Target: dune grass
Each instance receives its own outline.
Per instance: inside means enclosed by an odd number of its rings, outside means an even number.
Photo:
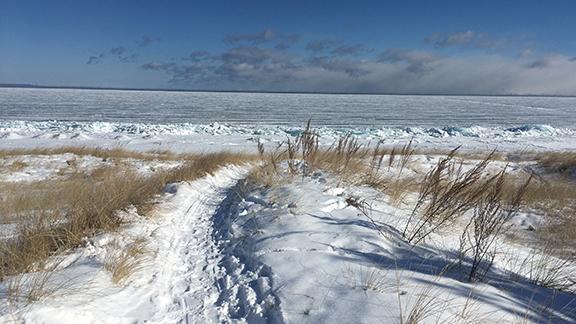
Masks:
[[[493,238],[503,234],[512,215],[521,210],[535,211],[546,216],[547,224],[537,232],[541,244],[546,244],[548,255],[553,249],[565,251],[567,242],[576,242],[576,183],[568,177],[576,154],[566,153],[539,155],[527,155],[519,159],[536,161],[537,165],[546,170],[546,174],[533,176],[534,170],[511,173],[507,167],[487,170],[494,161],[507,161],[507,156],[500,154],[462,153],[457,149],[451,151],[419,150],[412,141],[402,145],[387,145],[380,141],[373,147],[361,144],[353,136],[343,136],[327,149],[319,148],[319,136],[308,124],[300,136],[290,139],[268,152],[260,142],[258,148],[259,155],[223,153],[200,155],[175,155],[168,152],[131,152],[120,149],[68,148],[0,151],[0,158],[8,156],[69,153],[94,156],[104,159],[183,160],[185,164],[172,170],[155,172],[148,176],[140,175],[125,166],[99,168],[88,173],[75,172],[63,179],[20,184],[0,183],[0,222],[19,224],[16,237],[0,244],[0,279],[28,272],[42,273],[48,265],[46,261],[51,256],[81,245],[83,238],[103,232],[117,230],[124,223],[116,212],[135,205],[140,215],[150,215],[154,207],[153,199],[169,182],[190,181],[212,172],[225,164],[241,164],[250,161],[259,163],[248,176],[248,182],[269,187],[284,184],[297,177],[311,176],[318,172],[328,172],[345,184],[371,187],[387,195],[390,203],[399,207],[408,195],[416,196],[416,202],[406,208],[412,208],[412,214],[404,230],[404,239],[413,244],[418,244],[437,229],[451,224],[466,212],[473,214],[463,231],[461,252],[468,254],[474,260],[469,278],[482,277],[476,273],[489,271],[474,266],[490,260],[496,247]],[[142,256],[146,254],[145,242],[134,242],[119,253],[110,257],[105,266],[110,272],[115,283],[121,283],[142,265]],[[413,163],[419,155],[433,155],[439,157],[436,164],[427,172],[416,172]],[[44,280],[40,278],[35,291],[27,295],[41,295]],[[472,162],[468,169],[463,169],[463,161]],[[19,286],[17,280],[11,289],[16,292]],[[415,313],[414,318],[422,317]]]
[[[546,153],[543,153],[536,155],[536,160],[541,167],[547,168],[566,175],[572,175],[576,170],[576,152],[550,152]]]
[[[142,160],[177,160],[187,158],[193,158],[195,155],[180,155],[172,153],[168,151],[155,151],[141,152],[124,149],[119,147],[106,149],[106,148],[79,146],[62,146],[64,147],[48,148],[12,149],[0,149],[0,159],[10,157],[30,155],[39,155],[44,156],[70,153],[80,156],[92,156],[104,159],[115,158],[121,158],[123,159],[130,158]]]
[[[0,281],[12,276],[9,292],[16,296],[30,296],[32,290],[43,290],[35,284],[18,285],[20,281],[13,278],[21,278],[22,273],[50,274],[50,257],[83,244],[85,238],[101,233],[117,230],[125,222],[117,213],[133,205],[141,216],[151,215],[153,208],[153,198],[162,192],[168,183],[183,181],[191,181],[213,172],[224,165],[233,164],[243,164],[255,159],[253,155],[237,154],[224,152],[212,154],[188,156],[186,162],[180,167],[147,175],[138,174],[133,170],[122,166],[98,168],[86,174],[79,171],[63,179],[39,181],[30,183],[1,183],[0,223],[13,223],[17,229],[14,236],[0,242]],[[108,267],[112,274],[113,281],[120,282],[131,272],[139,267],[138,256],[144,244],[138,243],[119,254],[116,258],[109,260]],[[141,154],[122,151],[115,151],[114,155],[131,158]],[[88,152],[83,149],[66,149],[67,152]],[[27,151],[20,153],[27,154],[32,153]],[[18,291],[25,288],[26,292]],[[39,279],[38,283],[45,282]]]
[[[530,243],[546,247],[549,254],[553,245],[559,251],[566,251],[569,244],[565,241],[576,242],[576,218],[574,214],[576,203],[576,181],[554,175],[563,174],[572,167],[576,154],[566,153],[540,155],[528,152],[514,154],[513,160],[531,163],[509,167],[512,162],[508,155],[494,151],[490,153],[462,152],[458,147],[451,151],[416,148],[411,140],[403,145],[386,145],[382,140],[372,147],[361,144],[352,135],[342,136],[326,149],[319,147],[319,136],[308,123],[299,136],[280,145],[272,152],[265,152],[263,146],[259,146],[259,151],[264,162],[251,175],[252,181],[268,186],[279,185],[290,181],[289,177],[313,175],[317,172],[328,172],[345,184],[371,187],[387,195],[389,203],[397,207],[411,208],[412,212],[402,231],[403,236],[410,244],[418,244],[441,228],[455,224],[467,214],[462,229],[460,252],[463,258],[472,260],[468,280],[481,279],[490,268],[481,268],[480,264],[491,264],[501,239],[510,227],[510,221],[518,212],[523,211],[544,215],[546,223],[538,232],[539,240]],[[438,162],[430,169],[420,169],[416,161],[422,160],[422,155],[426,157],[432,156]],[[347,203],[365,211],[359,203]],[[363,213],[372,222],[369,211]],[[544,167],[547,172],[538,174]],[[534,162],[540,169],[533,169]],[[408,201],[407,196],[415,198]]]
[[[129,277],[142,268],[147,258],[151,253],[147,247],[147,238],[143,237],[139,237],[132,240],[123,247],[117,240],[111,243],[110,250],[104,263],[104,268],[110,273],[113,284],[121,284]]]

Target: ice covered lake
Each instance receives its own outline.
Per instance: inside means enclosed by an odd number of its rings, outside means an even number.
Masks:
[[[253,146],[253,142],[245,143],[258,137],[276,140],[296,134],[308,118],[327,142],[340,135],[351,132],[360,138],[371,140],[385,139],[396,140],[415,138],[417,142],[427,144],[457,145],[466,144],[503,147],[513,145],[517,149],[571,149],[576,147],[576,97],[464,96],[305,94],[144,91],[57,89],[0,88],[0,138],[2,147],[52,145],[56,139],[59,145],[93,144],[112,141],[116,145],[135,145],[144,148],[174,149],[176,144],[202,145],[205,150],[207,146]]]
[[[245,125],[284,125],[295,126],[310,118],[318,125],[328,126],[371,127],[506,126],[536,124],[544,124],[556,127],[566,127],[576,125],[576,97],[512,97],[456,96],[370,95],[243,93],[142,91],[51,89],[0,88],[0,120],[30,120],[41,121],[48,120],[165,123],[178,123],[205,124],[215,122]]]

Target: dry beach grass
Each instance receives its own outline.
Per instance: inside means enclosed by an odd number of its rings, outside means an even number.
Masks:
[[[254,162],[255,167],[248,176],[247,183],[268,188],[282,186],[323,171],[335,177],[339,185],[369,187],[382,194],[390,205],[411,211],[411,216],[400,230],[406,242],[415,246],[424,243],[429,236],[445,227],[461,231],[460,253],[463,259],[471,259],[471,268],[467,274],[469,281],[481,280],[488,271],[513,215],[523,210],[541,214],[545,222],[537,231],[535,245],[541,250],[543,263],[550,263],[554,254],[574,260],[569,251],[576,239],[576,219],[574,215],[576,199],[576,184],[570,173],[574,166],[574,153],[516,156],[514,161],[533,161],[514,171],[507,165],[515,163],[503,154],[462,153],[457,149],[450,151],[420,151],[412,141],[403,144],[389,145],[379,141],[374,147],[361,144],[352,136],[344,136],[328,148],[319,147],[317,133],[308,125],[299,136],[271,149],[258,145],[259,155],[225,153],[190,155],[178,155],[167,152],[138,153],[119,149],[65,148],[46,150],[22,150],[0,151],[0,158],[42,154],[71,154],[95,156],[103,159],[176,160],[184,161],[181,166],[170,170],[158,170],[149,175],[142,175],[122,163],[87,171],[76,169],[60,178],[26,183],[0,183],[0,222],[18,224],[15,237],[1,241],[0,260],[0,278],[11,278],[9,298],[32,302],[49,295],[51,291],[45,285],[55,264],[48,262],[51,257],[83,244],[83,238],[119,229],[126,221],[117,212],[134,206],[141,217],[154,217],[154,199],[171,182],[190,181],[215,171],[224,165]],[[122,284],[133,273],[143,266],[143,262],[149,254],[145,239],[135,238],[106,260],[104,267],[110,272],[113,283]],[[406,309],[401,317],[405,323],[417,323],[441,311],[442,305],[434,304],[433,294],[423,290],[412,309]],[[571,290],[572,286],[558,286],[553,267],[535,267],[528,278],[539,285]],[[377,291],[382,284],[372,268],[356,277],[357,285]],[[374,223],[369,206],[364,206],[360,200],[347,199],[349,205],[363,210],[362,214]],[[21,283],[22,273],[37,273],[32,283]],[[464,308],[461,317],[466,322],[475,320]],[[466,215],[471,216],[461,228],[454,225]],[[428,161],[428,167],[422,168],[421,161]]]
[[[12,149],[4,149],[0,150],[0,159],[8,157],[32,155],[39,155],[43,156],[70,153],[79,156],[91,156],[104,159],[117,158],[125,159],[128,158],[143,160],[157,159],[162,160],[172,160],[181,159],[187,155],[179,155],[166,151],[158,151],[140,152],[119,148],[114,148],[106,149],[97,147],[77,146],[63,146],[65,147],[49,148]]]
[[[413,147],[412,140],[403,145],[387,146],[380,142],[374,147],[359,144],[352,136],[343,136],[327,149],[319,148],[318,135],[308,124],[297,138],[283,143],[270,152],[260,149],[264,162],[251,175],[253,182],[270,186],[283,184],[290,181],[287,177],[312,175],[317,171],[327,171],[349,185],[368,186],[386,194],[391,205],[400,206],[407,196],[417,197],[412,207],[412,215],[404,227],[403,236],[409,242],[416,245],[443,227],[450,226],[465,215],[472,215],[462,234],[462,244],[466,243],[468,248],[461,247],[462,252],[471,252],[476,265],[493,258],[495,248],[493,237],[503,236],[509,226],[509,221],[520,211],[528,211],[542,216],[543,222],[538,232],[537,248],[567,256],[569,251],[574,251],[572,242],[576,242],[576,218],[574,214],[576,202],[576,181],[567,172],[574,169],[576,161],[574,153],[536,154],[532,152],[511,153],[515,162],[510,161],[508,155],[494,151],[489,154],[470,152],[461,152],[459,148],[453,150],[423,151]],[[429,169],[419,170],[416,160],[424,156],[435,156],[438,162]],[[515,170],[508,165],[519,162],[533,162],[525,166],[518,164]],[[473,265],[469,278],[474,277],[477,270]],[[282,162],[286,164],[287,173],[283,173]]]
[[[250,155],[225,153],[187,156],[186,163],[174,169],[156,172],[150,175],[143,175],[123,166],[98,168],[87,173],[78,171],[62,179],[40,181],[28,183],[0,183],[1,195],[0,215],[2,223],[14,224],[17,229],[13,236],[2,241],[0,247],[0,279],[31,272],[49,274],[51,256],[83,244],[83,239],[102,232],[117,230],[125,222],[117,213],[133,205],[141,216],[149,215],[153,207],[153,199],[155,195],[160,194],[168,183],[183,181],[191,181],[212,172],[227,164],[243,164],[255,159]],[[111,271],[114,282],[120,282],[139,266],[139,255],[143,254],[145,243],[138,241],[107,262],[107,268]],[[28,282],[25,287],[17,280],[13,280],[9,290],[10,298],[14,299],[23,298],[32,302],[45,293],[40,293],[45,281],[39,279],[37,284]],[[121,150],[108,151],[79,148],[68,148],[51,151],[41,150],[43,154],[56,154],[60,152],[74,152],[78,154],[97,154],[101,157],[148,157],[148,155]],[[40,153],[32,151],[18,151],[26,155]],[[17,154],[13,150],[9,155]]]

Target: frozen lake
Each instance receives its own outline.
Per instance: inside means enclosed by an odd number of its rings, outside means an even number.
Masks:
[[[310,117],[316,126],[348,127],[468,127],[472,126],[495,127],[508,127],[524,125],[546,125],[572,128],[576,123],[576,97],[499,97],[477,96],[427,96],[363,95],[300,94],[183,92],[96,90],[0,88],[0,120],[7,121],[19,120],[34,121],[58,120],[63,121],[140,123],[162,124],[173,123],[208,124],[215,122],[239,125],[300,126]]]

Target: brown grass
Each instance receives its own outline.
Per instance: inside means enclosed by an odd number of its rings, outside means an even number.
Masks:
[[[115,241],[107,248],[112,249],[104,262],[104,268],[111,273],[112,283],[119,284],[125,282],[128,277],[132,275],[143,267],[146,257],[150,255],[150,251],[148,250],[146,238],[141,237],[135,239],[126,246],[121,246],[118,241]]]
[[[63,180],[55,180],[30,184],[17,184],[10,187],[11,192],[2,191],[3,202],[1,211],[6,220],[15,221],[19,224],[15,238],[0,243],[0,279],[24,273],[42,271],[46,265],[51,256],[82,244],[84,238],[103,232],[117,230],[123,222],[116,212],[134,205],[142,216],[148,213],[153,207],[151,203],[153,197],[162,192],[167,183],[193,180],[213,172],[226,164],[243,164],[255,159],[252,155],[225,153],[218,153],[198,156],[179,168],[167,171],[157,172],[150,176],[143,176],[125,168],[104,168],[95,170],[88,175],[78,173],[73,177]],[[136,265],[132,261],[126,262],[121,259],[115,262],[114,275],[119,281]],[[134,250],[125,252],[128,258],[134,255]]]
[[[466,172],[461,170],[453,160],[456,149],[451,154],[439,160],[435,167],[428,172],[421,184],[417,201],[403,231],[403,236],[410,242],[416,244],[424,239],[439,228],[472,209],[496,178],[489,178],[483,182],[483,174],[490,161],[490,155]]]
[[[522,259],[515,266],[515,271],[519,276],[523,276],[530,281],[540,286],[576,293],[576,276],[569,266],[573,266],[573,261],[569,258],[556,257],[556,246],[548,245],[541,245],[540,247],[532,249],[528,255]]]
[[[568,256],[576,250],[576,181],[564,178],[559,178],[553,175],[549,176],[544,175],[539,177],[534,176],[526,188],[522,201],[521,209],[543,216],[543,222],[540,227],[535,230],[538,238],[537,242],[541,249],[546,247],[546,250],[564,257]],[[505,192],[504,197],[510,200],[510,194],[517,191],[530,175],[528,174],[517,174],[513,176],[508,175],[503,191]]]
[[[510,219],[518,213],[523,197],[532,178],[530,176],[524,184],[512,193],[508,192],[507,195],[514,195],[509,199],[505,199],[504,185],[506,178],[506,169],[502,169],[495,177],[493,182],[485,188],[485,193],[482,195],[473,208],[473,215],[468,223],[465,227],[460,240],[460,258],[470,257],[470,271],[468,276],[468,280],[482,279],[492,266],[496,253],[498,237],[507,230]]]
[[[8,165],[8,170],[12,172],[19,171],[20,171],[27,167],[29,165],[23,161],[17,160]]]
[[[188,155],[179,155],[166,151],[160,151],[138,152],[120,148],[105,149],[96,147],[76,146],[78,147],[71,146],[72,147],[44,148],[20,149],[6,149],[0,150],[0,158],[28,155],[52,155],[69,153],[81,156],[92,156],[104,159],[113,158],[129,158],[145,160],[151,160],[155,159],[164,160],[176,160],[186,158]]]
[[[9,302],[13,303],[21,301],[28,303],[36,302],[53,295],[54,291],[53,287],[50,287],[49,283],[53,273],[54,268],[45,268],[30,274],[17,274],[9,281],[6,294]]]
[[[576,170],[576,152],[550,152],[538,154],[535,158],[539,165],[543,167],[562,174],[571,176]]]
[[[540,244],[544,246],[548,245],[550,251],[554,252],[554,254],[574,260],[576,248],[576,206],[572,205],[562,209],[563,210],[553,210],[546,215],[546,222],[542,228],[537,232]]]
[[[419,185],[422,180],[420,177],[411,176],[413,177],[405,177],[401,178],[399,177],[386,182],[386,188],[385,192],[389,195],[389,203],[396,207],[400,207],[403,202],[404,202],[406,197],[411,193],[417,193],[418,191]]]
[[[368,165],[365,159],[373,153],[366,147],[358,143],[357,139],[350,135],[343,136],[335,141],[332,146],[327,149],[319,149],[319,136],[310,126],[309,121],[302,133],[293,140],[289,139],[281,144],[272,152],[265,154],[263,146],[258,143],[258,150],[263,160],[261,167],[251,175],[252,180],[266,186],[280,182],[281,177],[298,175],[307,176],[318,170],[328,171],[337,176],[343,181],[353,184],[362,185],[369,185],[375,187],[384,188],[384,183],[377,173],[381,165],[381,157],[377,169],[374,164]],[[287,175],[280,166],[283,161],[287,165]],[[374,152],[373,160],[378,160],[376,154],[382,152],[377,148]]]
[[[373,267],[360,266],[356,268],[348,267],[342,271],[342,276],[353,289],[361,289],[364,291],[373,291],[382,293],[385,292],[390,292],[395,290],[394,283],[389,280],[386,271]]]

